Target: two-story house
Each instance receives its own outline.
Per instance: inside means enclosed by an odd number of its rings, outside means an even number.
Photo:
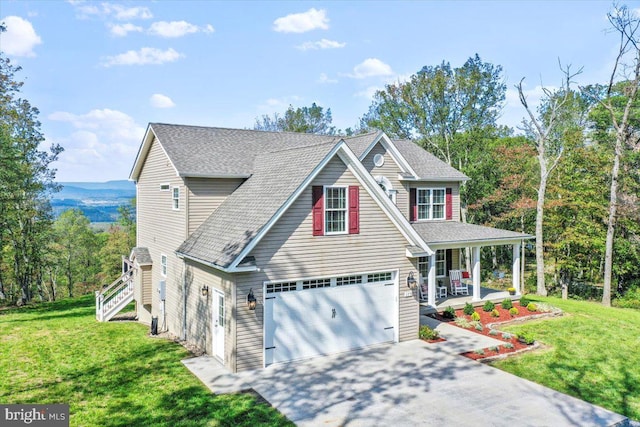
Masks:
[[[526,234],[460,223],[459,188],[467,177],[410,141],[391,141],[382,131],[349,137],[228,129],[150,123],[129,177],[137,183],[137,246],[131,253],[138,319],[148,324],[156,317],[159,330],[169,331],[215,356],[232,371],[260,368],[275,363],[340,352],[380,343],[417,339],[420,302],[415,283],[428,282],[427,304],[436,305],[436,283],[446,281],[449,269],[460,267],[460,248],[472,247],[473,298],[480,300],[480,246],[513,244],[514,286],[519,289],[520,245]]]

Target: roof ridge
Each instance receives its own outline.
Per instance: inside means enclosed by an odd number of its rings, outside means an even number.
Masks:
[[[315,143],[307,145],[296,146],[294,147],[290,147],[282,149],[270,151],[266,151],[265,154],[273,154],[305,149],[314,148],[319,146],[332,144],[336,144],[344,138],[334,138],[333,139]]]
[[[155,125],[159,125],[179,127],[185,127],[207,129],[216,129],[221,130],[240,131],[254,133],[284,134],[293,135],[306,135],[316,137],[340,137],[345,138],[344,136],[338,135],[331,135],[311,133],[302,132],[284,131],[257,130],[255,129],[239,128],[212,126],[195,125],[183,124],[167,123],[159,122],[149,122],[151,126]]]

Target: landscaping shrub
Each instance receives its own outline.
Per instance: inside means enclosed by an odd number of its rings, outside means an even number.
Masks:
[[[455,311],[452,306],[448,306],[443,312],[442,315],[444,318],[453,319],[455,318]]]
[[[527,310],[531,312],[533,312],[537,311],[537,305],[535,303],[531,302],[527,305]]]
[[[474,311],[473,312],[471,315],[471,319],[474,321],[479,321],[480,319],[480,314]]]
[[[519,314],[519,310],[515,307],[513,307],[509,309],[509,312],[511,316],[515,316]]]
[[[499,346],[491,346],[493,347],[489,347],[489,350],[496,352],[500,351],[499,350]]]
[[[503,347],[507,349],[511,349],[515,347],[514,346],[512,343],[507,343],[503,344]]]
[[[490,335],[494,336],[498,335],[499,332],[498,331],[494,329],[490,329],[489,334]]]
[[[534,336],[532,332],[524,331],[520,332],[519,332],[517,336],[519,341],[523,342],[528,345],[534,344],[535,340]]]
[[[613,300],[612,303],[613,306],[623,308],[627,308],[640,309],[640,286],[637,286],[626,291],[624,295]]]
[[[423,340],[433,340],[439,338],[439,332],[425,325],[421,325],[419,329],[419,338]]]
[[[483,349],[477,349],[479,350],[475,350],[474,353],[478,355],[484,355],[485,353]]]
[[[519,302],[522,307],[526,307],[531,301],[525,296],[522,296],[519,301]]]
[[[467,302],[464,307],[463,309],[463,313],[467,315],[472,315],[475,311],[473,305]]]
[[[547,313],[552,312],[559,309],[549,304],[545,303],[537,303],[537,310],[538,312]]]
[[[513,304],[511,299],[507,298],[502,301],[501,306],[502,308],[507,310],[513,307]]]
[[[508,333],[503,333],[502,336],[503,339],[508,340],[512,339],[512,334]]]
[[[480,322],[476,322],[475,325],[475,329],[479,331],[483,331],[483,326]]]
[[[496,309],[494,308],[491,312],[491,316],[496,318],[500,317],[500,312]]]
[[[464,317],[456,317],[454,320],[455,324],[460,327],[469,329],[472,325],[471,322]]]
[[[488,312],[490,312],[495,309],[495,305],[494,303],[490,301],[486,301],[483,306],[483,311]]]

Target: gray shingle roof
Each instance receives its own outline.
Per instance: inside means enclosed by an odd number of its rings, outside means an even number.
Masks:
[[[153,263],[148,248],[144,247],[134,247],[132,250],[132,255],[135,259],[138,264],[141,265],[148,265]]]
[[[471,242],[486,242],[511,239],[528,239],[532,237],[531,235],[506,230],[459,222],[449,221],[426,221],[422,222],[417,222],[412,224],[413,228],[417,231],[427,244],[431,244]]]
[[[252,176],[248,179],[217,208],[191,236],[178,248],[177,252],[193,258],[227,268],[276,213],[279,209],[335,146],[335,142],[320,144],[267,153],[256,158]]]
[[[397,147],[400,152],[420,179],[429,180],[439,180],[460,181],[469,179],[466,175],[454,168],[427,151],[420,147],[412,141],[406,140],[392,140],[393,144]]]
[[[235,129],[151,123],[150,127],[158,139],[180,176],[203,177],[228,176],[249,176],[253,171],[255,157],[263,153],[289,149],[296,147],[303,147],[325,142],[338,142],[342,137],[338,136],[322,135],[287,132],[271,132]],[[347,141],[353,140],[355,145],[360,145],[362,140],[368,138],[372,141],[376,133],[349,138],[343,138]]]

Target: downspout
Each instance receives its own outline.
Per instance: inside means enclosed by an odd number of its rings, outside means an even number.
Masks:
[[[187,292],[186,294],[187,286],[187,276],[186,265],[183,260],[183,281],[182,285],[183,303],[183,327],[182,340],[186,342],[187,336]]]

